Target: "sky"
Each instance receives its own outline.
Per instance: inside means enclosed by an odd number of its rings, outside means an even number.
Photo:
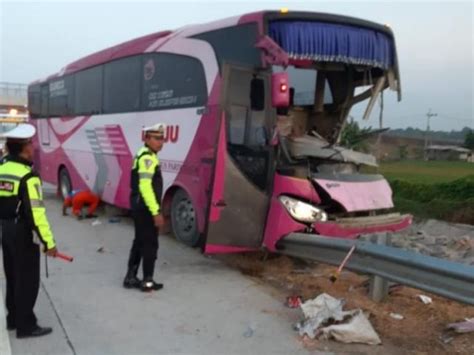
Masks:
[[[474,39],[473,30],[474,6],[472,1],[457,2],[409,1],[269,1],[263,0],[217,1],[111,1],[46,1],[0,0],[0,81],[27,83],[56,72],[68,63],[88,54],[136,37],[166,29],[173,29],[196,23],[202,23],[248,12],[286,7],[290,10],[301,10],[348,15],[390,25],[395,33],[400,66],[403,100],[397,103],[395,92],[385,92],[384,126],[393,128],[416,127],[424,129],[426,125],[426,114],[430,108],[439,115],[431,119],[431,130],[458,130],[466,126],[474,129]],[[374,110],[369,120],[361,122],[363,107],[355,107],[351,115],[365,126],[378,126],[378,108]]]

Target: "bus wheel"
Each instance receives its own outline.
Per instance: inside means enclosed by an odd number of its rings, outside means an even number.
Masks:
[[[69,194],[72,190],[72,185],[70,177],[68,172],[66,168],[62,167],[59,172],[59,192],[62,198],[65,199]]]
[[[200,235],[198,230],[196,212],[192,202],[188,195],[185,191],[180,189],[173,195],[171,206],[171,223],[173,232],[178,240],[187,245],[194,247],[198,245],[200,240]]]

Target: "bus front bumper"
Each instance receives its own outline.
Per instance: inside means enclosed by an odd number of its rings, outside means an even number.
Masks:
[[[325,222],[319,222],[312,224],[312,227],[317,234],[332,237],[354,239],[363,234],[379,233],[384,232],[398,232],[410,226],[412,222],[412,216],[407,214],[393,213],[389,214],[374,216],[347,218],[338,218],[338,219]]]

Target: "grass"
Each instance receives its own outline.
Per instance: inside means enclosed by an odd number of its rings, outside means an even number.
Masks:
[[[381,163],[379,170],[388,180],[400,180],[414,183],[429,184],[448,182],[470,175],[474,175],[474,163],[461,162],[455,161],[408,161],[391,162]]]
[[[474,224],[474,164],[470,163],[451,161],[402,161],[398,162],[382,163],[379,170],[389,181],[393,190],[395,207],[399,212],[410,213],[419,218],[433,218],[446,220],[452,222]]]

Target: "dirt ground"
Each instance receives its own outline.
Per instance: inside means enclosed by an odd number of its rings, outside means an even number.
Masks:
[[[474,317],[474,307],[465,305],[410,288],[398,286],[392,289],[389,298],[381,303],[372,302],[367,295],[367,277],[344,271],[335,284],[328,280],[335,267],[303,261],[284,256],[272,255],[264,261],[264,253],[222,256],[223,260],[231,266],[239,269],[242,273],[274,288],[282,299],[283,308],[286,296],[299,295],[305,300],[314,298],[324,292],[336,298],[344,298],[346,302],[345,309],[360,308],[370,313],[370,321],[384,343],[375,353],[385,353],[382,348],[386,346],[397,349],[404,354],[474,354],[474,333],[466,334],[456,334],[446,333],[445,329],[447,324]],[[352,345],[337,346],[337,350],[329,346],[332,343],[308,339],[300,339],[308,350],[336,351],[346,353],[354,353]],[[423,304],[418,298],[419,293],[432,297],[434,303],[427,305]],[[390,313],[397,313],[404,316],[404,320],[397,320],[390,317]],[[453,339],[443,343],[442,336]],[[294,310],[303,316],[298,308]]]

